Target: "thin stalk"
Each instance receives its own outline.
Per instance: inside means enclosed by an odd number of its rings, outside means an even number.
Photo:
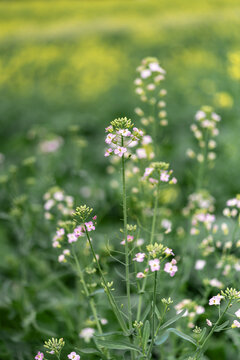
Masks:
[[[157,277],[158,271],[155,271],[154,278],[154,288],[153,293],[152,310],[152,327],[151,331],[152,335],[152,339],[149,347],[148,354],[148,359],[151,359],[151,354],[154,342],[155,336],[155,316],[156,298],[156,293],[157,281]]]
[[[90,239],[89,234],[87,230],[86,226],[84,226],[88,242],[90,246],[93,257],[97,265],[98,270],[100,274],[104,287],[104,289],[107,295],[109,302],[116,317],[118,321],[120,326],[125,334],[129,336],[128,329],[120,311],[116,302],[110,290],[100,265]]]
[[[124,229],[125,249],[125,266],[126,282],[127,302],[128,320],[129,326],[129,330],[132,330],[132,321],[131,300],[130,284],[129,267],[129,250],[127,238],[128,233],[127,228],[127,204],[126,189],[125,168],[125,159],[123,154],[122,159],[122,186],[123,206],[123,215]],[[122,135],[122,146],[124,146],[124,141]]]
[[[95,321],[97,326],[97,328],[100,334],[103,334],[102,328],[97,314],[96,305],[94,299],[90,297],[90,295],[85,281],[83,273],[81,268],[75,251],[73,247],[73,254],[77,269],[79,277],[81,282],[86,296],[89,300],[90,307]],[[109,357],[109,353],[107,349],[104,349],[103,352],[107,357],[108,359]],[[101,348],[98,347],[101,353],[102,352]],[[104,337],[101,338],[104,340]]]
[[[198,175],[197,184],[197,191],[201,190],[205,176],[204,177],[207,163],[208,145],[208,143],[209,133],[207,129],[206,131],[204,140],[205,142],[204,148],[202,152],[203,158],[203,162],[201,163],[200,164]]]
[[[97,314],[95,302],[93,298],[90,298],[90,295],[85,281],[83,273],[78,260],[75,250],[73,250],[73,254],[79,276],[86,296],[89,300],[90,305],[92,313],[98,329],[99,333],[102,334],[102,328],[99,320]]]
[[[159,191],[159,184],[157,188],[157,193],[155,199],[154,205],[154,209],[152,223],[150,238],[150,245],[152,245],[155,233],[156,222],[157,216],[158,201]],[[137,321],[141,320],[140,319],[140,317],[142,305],[143,296],[145,289],[147,281],[147,277],[146,276],[143,280],[142,289],[141,287],[139,298],[137,314]],[[147,260],[147,264],[150,258],[150,256],[148,256]]]
[[[204,352],[204,347],[210,338],[213,334],[216,328],[221,321],[228,309],[231,303],[231,301],[230,299],[225,309],[222,314],[217,321],[208,335],[205,339],[201,346],[199,347],[201,348],[196,351],[200,353],[198,353],[195,359],[196,360],[200,359]]]

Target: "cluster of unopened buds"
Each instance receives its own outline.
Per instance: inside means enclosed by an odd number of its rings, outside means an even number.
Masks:
[[[174,256],[172,249],[164,247],[162,244],[158,244],[156,243],[153,245],[149,245],[147,246],[148,254],[147,254],[143,252],[136,253],[134,259],[133,257],[133,261],[140,263],[144,262],[146,258],[147,260],[147,266],[150,266],[145,268],[144,272],[138,272],[137,274],[137,278],[144,278],[149,271],[149,267],[151,272],[159,271],[161,266],[161,262],[163,261],[170,256]],[[172,278],[178,270],[177,263],[176,259],[173,258],[170,262],[165,263],[164,270],[165,272],[170,274]]]
[[[175,306],[175,308],[178,315],[181,311],[185,310],[183,316],[188,318],[188,327],[193,328],[194,328],[194,322],[197,316],[202,314],[205,312],[205,308],[203,306],[199,305],[194,301],[193,301],[190,299],[185,299],[183,300]]]
[[[219,133],[217,126],[218,122],[222,119],[219,115],[214,112],[212,108],[208,106],[204,106],[202,109],[197,112],[195,116],[196,123],[191,125],[191,129],[195,137],[198,141],[199,148],[203,150],[200,153],[196,154],[192,149],[188,149],[187,152],[188,157],[192,158],[196,157],[199,162],[203,162],[205,160],[213,161],[216,157],[216,153],[213,151],[216,147],[216,142],[214,139]],[[202,149],[207,149],[206,152]]]
[[[57,209],[62,215],[67,216],[71,215],[73,212],[73,203],[74,201],[72,196],[66,195],[65,196],[64,191],[56,187],[52,188],[48,191],[48,192],[44,194],[44,207],[45,213],[44,215],[47,220],[49,220],[53,218],[52,210]]]
[[[160,120],[160,125],[164,126],[168,125],[166,108],[165,110],[166,105],[165,101],[162,99],[167,93],[166,89],[162,88],[162,81],[165,80],[166,71],[160,66],[158,59],[150,57],[146,57],[148,58],[143,59],[141,65],[136,69],[139,75],[134,82],[136,86],[136,93],[139,95],[142,102],[153,106],[157,105],[158,109],[158,117]],[[154,121],[154,117],[150,116],[145,116],[144,109],[137,107],[135,110],[136,114],[141,118],[141,123],[146,126]]]
[[[152,162],[149,167],[145,168],[145,170],[144,174],[142,178],[143,181],[146,180],[151,184],[153,185],[161,183],[177,184],[177,179],[174,177],[172,177],[173,170],[169,170],[169,164],[164,162]]]
[[[238,194],[235,198],[229,199],[226,203],[227,207],[225,209],[224,207],[223,214],[224,216],[229,217],[235,218],[239,213],[240,209],[240,195]]]
[[[106,144],[110,146],[105,152],[105,157],[108,157],[112,155],[116,155],[119,157],[121,157],[129,151],[129,149],[135,147],[143,136],[143,131],[138,129],[137,127],[134,127],[131,121],[125,117],[126,118],[118,118],[111,122],[111,125],[106,128],[107,135],[105,141]]]

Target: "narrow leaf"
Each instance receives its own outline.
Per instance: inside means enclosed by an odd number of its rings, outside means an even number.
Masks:
[[[169,331],[167,329],[164,333],[156,338],[155,343],[156,345],[160,345],[162,344],[168,339],[169,335]]]
[[[143,350],[145,350],[147,345],[148,340],[150,335],[150,324],[148,320],[145,323],[143,331]]]
[[[114,341],[108,340],[104,340],[96,339],[96,341],[98,345],[109,349],[122,350],[133,350],[137,351],[141,353],[141,352],[140,348],[134,345],[127,341],[118,340]]]
[[[223,330],[224,328],[228,326],[229,322],[229,320],[226,321],[220,325],[215,328],[214,332],[219,332]]]
[[[183,316],[185,312],[185,310],[182,310],[180,313],[170,319],[162,325],[159,329],[160,331],[167,327],[175,322]]]
[[[195,340],[190,336],[174,328],[169,328],[161,335],[156,338],[155,342],[158,346],[159,345],[165,341],[167,340],[168,336],[165,334],[173,333],[179,337],[197,346],[197,344]]]

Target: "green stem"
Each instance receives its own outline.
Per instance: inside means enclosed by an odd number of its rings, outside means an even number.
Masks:
[[[122,182],[123,202],[123,212],[124,230],[125,250],[125,264],[126,284],[127,300],[128,320],[129,326],[129,330],[132,330],[132,321],[131,300],[130,286],[129,265],[129,250],[127,238],[128,234],[127,227],[127,204],[126,189],[125,168],[125,159],[123,154],[122,159]],[[122,146],[124,146],[124,141],[122,135]]]
[[[197,191],[201,190],[202,186],[203,186],[203,182],[205,177],[204,178],[206,167],[207,162],[208,146],[208,142],[209,134],[208,130],[206,130],[204,140],[205,143],[204,148],[202,152],[203,158],[204,158],[202,163],[200,163],[198,175],[197,184]]]
[[[222,314],[217,321],[208,335],[205,339],[201,346],[199,347],[201,348],[196,351],[200,353],[198,353],[195,359],[196,360],[200,359],[200,358],[204,353],[204,347],[210,338],[213,334],[216,328],[221,321],[228,309],[231,303],[231,301],[230,299],[225,309]]]
[[[155,199],[154,205],[154,209],[152,223],[150,238],[150,245],[152,245],[155,233],[156,222],[157,216],[158,201],[159,191],[159,184],[157,188],[157,193]],[[140,293],[138,305],[137,316],[137,321],[141,320],[140,319],[142,304],[143,296],[145,289],[147,281],[147,277],[146,276],[143,280],[142,289],[141,287]],[[147,262],[148,264],[150,257],[148,254]]]
[[[100,265],[95,253],[92,243],[90,239],[89,234],[87,230],[86,226],[84,226],[88,242],[90,246],[93,257],[95,261],[103,283],[104,289],[107,295],[109,302],[116,317],[118,321],[120,326],[125,334],[129,336],[128,329],[116,302],[110,290]]]
[[[85,281],[83,273],[78,260],[75,250],[73,250],[73,254],[77,269],[79,277],[83,287],[85,295],[89,300],[89,302],[93,316],[97,326],[99,333],[102,334],[102,328],[99,320],[97,314],[95,302],[93,298],[90,298],[90,295]]]
[[[149,347],[148,354],[148,359],[151,359],[151,354],[154,342],[155,336],[155,316],[156,298],[156,293],[157,281],[157,277],[158,271],[155,271],[154,276],[154,288],[153,293],[152,310],[152,327],[151,331],[152,335],[152,339]]]

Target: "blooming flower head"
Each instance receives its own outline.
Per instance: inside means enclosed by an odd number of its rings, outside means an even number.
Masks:
[[[107,144],[111,144],[113,140],[113,139],[117,136],[111,133],[109,134],[108,134],[105,140],[105,141]]]
[[[144,278],[147,276],[142,272],[138,272],[136,276],[138,278]]]
[[[127,151],[127,149],[128,148],[119,146],[114,150],[114,154],[120,156],[118,157],[122,157],[124,153],[128,152]]]
[[[85,339],[83,340],[87,343],[89,343],[91,338],[93,337],[95,330],[92,328],[85,328],[79,333],[79,337]]]
[[[59,255],[58,260],[60,263],[65,262],[66,262],[66,259],[64,254],[60,254],[62,255]]]
[[[220,305],[221,299],[225,298],[221,295],[219,294],[217,295],[212,297],[209,301],[209,305]]]
[[[70,352],[72,353],[68,354],[68,358],[72,360],[80,360],[80,356],[77,354],[75,353],[77,352]]]
[[[146,255],[145,253],[138,253],[135,255],[135,259],[134,257],[133,260],[139,262],[143,262]]]
[[[69,233],[71,234],[67,234],[69,244],[70,243],[76,242],[78,238],[75,234],[76,233]]]
[[[149,265],[152,272],[157,271],[161,270],[160,269],[160,260],[158,259],[152,259],[154,260],[149,260]]]
[[[35,357],[36,360],[40,360],[44,359],[44,354],[43,353],[39,351],[37,355]]]
[[[174,262],[169,262],[165,264],[164,271],[170,274],[171,277],[173,277],[178,270],[178,267],[174,264],[172,263]]]
[[[85,226],[86,226],[88,232],[96,230],[95,229],[95,227],[92,221],[88,221],[90,222],[85,222]]]
[[[111,148],[109,148],[105,151],[105,155],[104,156],[106,157],[110,156],[113,151],[113,149]]]

